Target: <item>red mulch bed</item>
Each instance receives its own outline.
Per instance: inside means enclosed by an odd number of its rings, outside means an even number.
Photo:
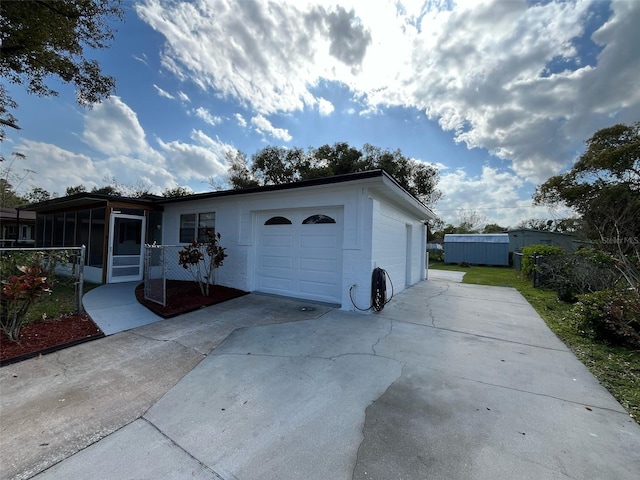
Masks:
[[[91,319],[85,314],[80,315],[70,315],[59,318],[30,323],[22,327],[18,342],[11,342],[4,333],[0,331],[0,365],[4,365],[27,359],[42,354],[50,353],[64,348],[98,338],[104,337],[103,333]]]
[[[6,365],[44,354],[51,353],[58,350],[94,339],[104,337],[104,334],[87,314],[80,315],[69,315],[64,317],[31,323],[22,327],[19,342],[11,342],[4,333],[0,331],[0,365]],[[218,285],[211,285],[209,297],[203,297],[197,284],[193,281],[178,281],[168,280],[167,285],[167,307],[144,299],[144,284],[140,284],[136,289],[136,298],[142,304],[158,315],[167,318],[242,296],[249,292]]]
[[[203,296],[197,283],[193,281],[167,280],[166,288],[167,292],[167,297],[166,306],[144,299],[144,284],[137,285],[135,292],[136,297],[139,302],[156,314],[164,318],[169,318],[184,313],[192,311],[219,303],[248,294],[248,292],[232,288],[219,285],[211,285],[208,297]]]

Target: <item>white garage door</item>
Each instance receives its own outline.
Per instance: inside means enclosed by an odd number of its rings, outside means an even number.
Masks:
[[[341,304],[342,266],[342,211],[338,209],[328,209],[304,210],[291,210],[265,213],[258,215],[258,236],[256,256],[256,290],[267,293]]]

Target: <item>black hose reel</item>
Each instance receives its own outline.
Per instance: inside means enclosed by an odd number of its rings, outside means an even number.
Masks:
[[[388,273],[382,268],[376,267],[372,273],[370,306],[365,309],[358,307],[355,303],[352,296],[352,290],[355,285],[350,288],[349,292],[352,303],[357,310],[364,311],[373,310],[377,312],[382,311],[384,307],[393,297],[393,284],[390,277],[388,277]],[[391,296],[387,299],[387,277],[391,286]]]

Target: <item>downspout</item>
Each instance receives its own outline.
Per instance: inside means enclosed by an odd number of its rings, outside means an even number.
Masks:
[[[428,268],[429,256],[426,250],[426,245],[428,240],[427,235],[428,237],[428,230],[426,222],[422,224],[422,229],[421,262],[423,266],[422,270],[421,280],[428,280]]]

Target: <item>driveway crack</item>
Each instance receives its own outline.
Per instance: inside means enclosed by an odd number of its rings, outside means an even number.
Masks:
[[[186,450],[167,435],[153,423],[147,419],[143,417],[140,419],[144,421],[166,439],[173,446],[180,450],[199,465],[206,471],[213,475],[216,480],[239,480],[236,476],[232,474],[230,479],[226,479],[220,475],[207,465],[205,464]]]
[[[572,353],[568,348],[562,348],[550,347],[522,342],[519,341],[506,339],[488,335],[485,335],[449,328],[408,321],[395,319],[396,322],[428,328],[435,328],[439,330],[462,334],[475,337],[488,339],[530,347],[566,353]]]
[[[445,294],[449,291],[450,287],[450,283],[446,283],[445,288],[436,294],[434,295],[429,296],[425,299],[427,300],[428,314],[431,321],[431,326],[435,328],[438,328],[435,323],[435,316],[431,307],[429,300],[436,298]]]
[[[244,352],[223,352],[221,353],[212,353],[213,356],[247,356],[256,357],[279,358],[284,358],[288,359],[293,358],[305,358],[317,360],[323,360],[332,361],[341,357],[356,356],[367,356],[389,360],[402,364],[403,366],[407,363],[395,358],[377,354],[365,352],[353,352],[343,353],[327,357],[314,355],[302,354],[294,354],[290,355],[282,354],[276,354]]]
[[[142,334],[138,332],[130,331],[131,334],[153,341],[167,343],[173,343],[181,347],[194,352],[201,356],[205,357],[209,354],[206,352],[202,352],[196,348],[187,346],[174,339],[168,339],[156,338]]]
[[[575,405],[586,406],[624,415],[629,415],[626,411],[613,409],[608,407],[604,407],[596,405],[592,405],[577,401],[548,394],[512,387],[505,385],[497,384],[480,380],[452,374],[448,372],[437,369],[426,367],[433,371],[444,373],[451,377],[484,385],[532,395],[536,396],[549,398],[573,404]]]
[[[375,348],[381,341],[385,339],[392,333],[393,329],[393,319],[388,322],[390,323],[388,332],[385,335],[378,337],[377,341],[371,346],[372,351],[373,355],[377,355],[376,349]]]

